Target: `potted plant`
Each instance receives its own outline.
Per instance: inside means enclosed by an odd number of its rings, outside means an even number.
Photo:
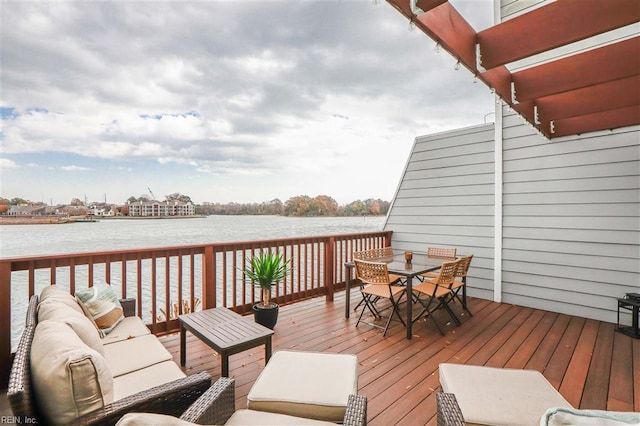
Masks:
[[[282,253],[274,252],[261,252],[260,254],[252,257],[249,262],[248,266],[244,268],[243,272],[247,280],[253,285],[261,289],[261,301],[253,306],[254,320],[258,323],[271,329],[275,327],[278,315],[279,307],[276,303],[271,301],[271,291],[273,286],[286,277],[290,269],[287,267],[290,263],[291,259],[285,261]]]

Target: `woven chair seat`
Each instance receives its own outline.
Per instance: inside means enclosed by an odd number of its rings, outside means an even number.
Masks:
[[[426,294],[430,296],[434,294],[435,289],[435,297],[440,298],[446,296],[451,293],[451,290],[448,288],[437,286],[432,283],[428,281],[419,284],[413,287],[413,291],[422,293]]]
[[[388,298],[391,293],[394,297],[404,292],[406,288],[402,286],[374,285],[373,285],[367,285],[362,289],[362,293],[365,293],[374,296]]]

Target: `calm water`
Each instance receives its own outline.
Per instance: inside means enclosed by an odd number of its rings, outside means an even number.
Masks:
[[[12,225],[0,226],[0,257],[8,257],[113,250],[237,241],[246,241],[303,236],[338,234],[377,231],[382,230],[385,218],[381,217],[296,218],[273,216],[209,216],[202,218],[176,219],[105,219],[92,223],[84,223],[41,225]]]
[[[203,218],[175,219],[104,219],[97,222],[47,225],[10,225],[0,226],[0,257],[11,257],[115,250],[214,243],[218,242],[249,241],[293,237],[327,235],[379,231],[383,229],[385,217],[349,218],[293,218],[274,216],[210,216]],[[21,333],[28,299],[25,275],[14,274],[12,281],[12,344],[14,350]]]

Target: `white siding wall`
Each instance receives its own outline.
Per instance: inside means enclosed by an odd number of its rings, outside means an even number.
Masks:
[[[394,249],[425,252],[427,246],[443,246],[456,247],[461,254],[473,253],[474,257],[468,283],[470,295],[489,299],[493,299],[493,269],[494,159],[494,124],[480,126],[417,138],[388,216],[385,228],[393,231],[392,244]]]
[[[594,132],[580,136],[546,140],[507,107],[503,109],[503,228],[502,301],[612,322],[617,320],[617,298],[628,292],[640,292],[640,131],[638,126],[607,132]],[[616,33],[612,35],[601,35],[538,57],[540,61],[596,47],[629,35]],[[541,0],[501,0],[501,20],[506,20],[549,3]],[[525,61],[510,68],[516,69],[530,61]]]
[[[633,127],[548,141],[540,136],[517,115],[505,108],[503,134],[503,246],[502,297],[504,302],[544,309],[612,322],[616,322],[617,306],[616,299],[628,292],[640,292],[640,129]]]

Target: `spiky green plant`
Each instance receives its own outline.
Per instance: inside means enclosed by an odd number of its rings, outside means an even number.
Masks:
[[[285,261],[282,253],[274,252],[262,252],[258,255],[254,256],[249,260],[249,264],[243,271],[247,281],[253,285],[261,289],[261,302],[258,306],[267,307],[271,306],[271,288],[286,277],[290,270],[289,266],[291,259]]]

